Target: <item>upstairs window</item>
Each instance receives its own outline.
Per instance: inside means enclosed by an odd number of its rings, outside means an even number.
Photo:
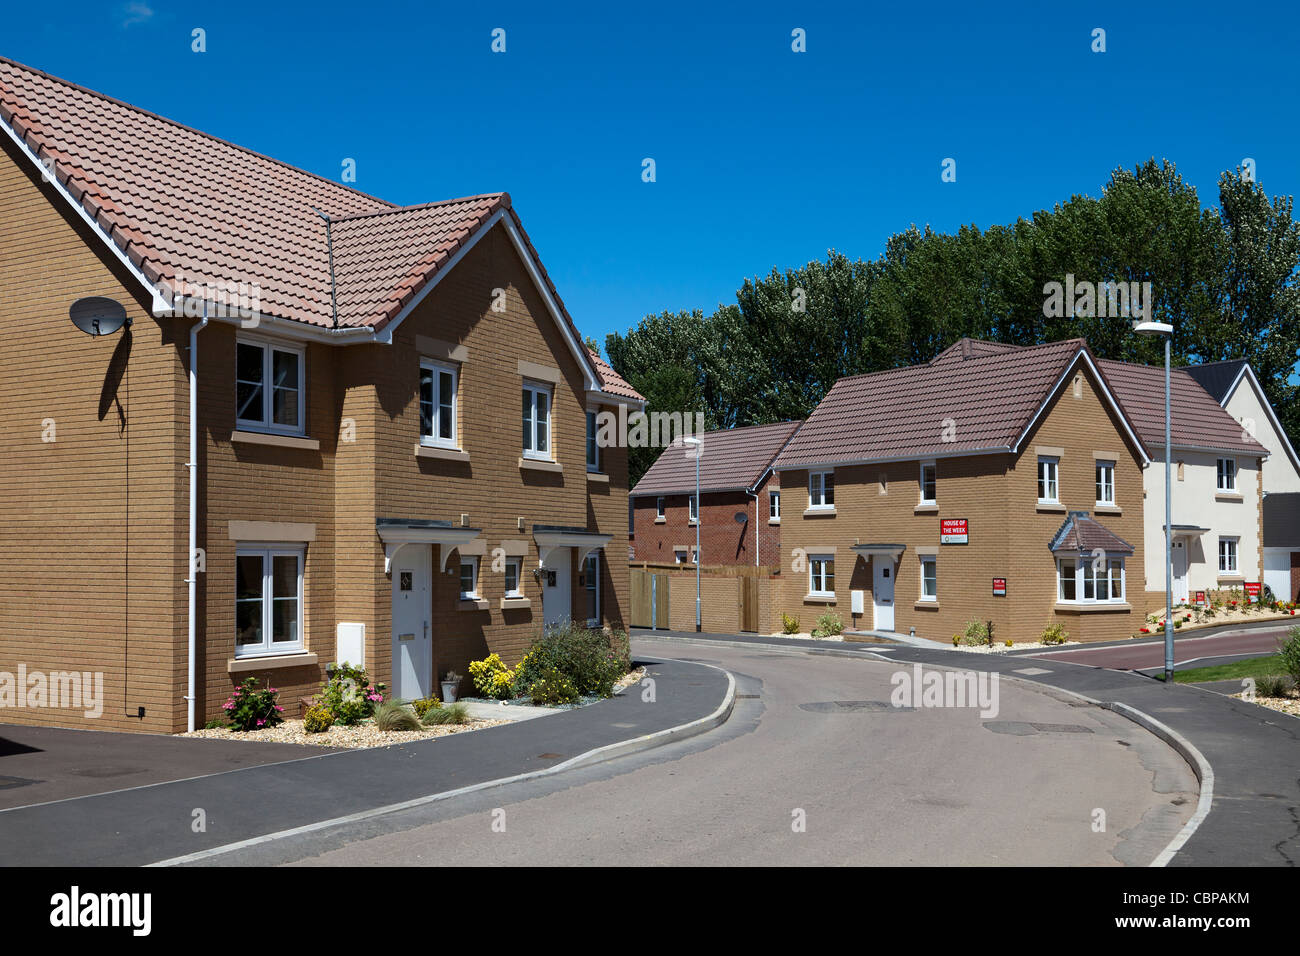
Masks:
[[[828,509],[834,507],[834,479],[833,472],[812,472],[809,476],[809,508],[824,508]]]
[[[597,413],[589,410],[586,414],[586,463],[588,472],[599,473],[601,469],[601,450],[597,441]]]
[[[452,366],[427,360],[420,362],[420,404],[421,444],[456,447],[458,436],[456,427],[458,379],[457,370]]]
[[[688,514],[690,522],[694,522],[698,521],[698,503],[695,495],[690,495],[688,498]]]
[[[551,421],[550,417],[551,395],[549,388],[537,385],[525,385],[522,390],[523,457],[551,460]]]
[[[1114,505],[1115,501],[1114,484],[1114,473],[1115,463],[1110,461],[1102,461],[1098,460],[1095,466],[1096,482],[1096,505]]]
[[[1237,489],[1236,475],[1237,471],[1235,459],[1231,458],[1218,458],[1217,463],[1217,491],[1235,493]]]
[[[283,433],[298,434],[303,433],[304,354],[302,349],[240,339],[236,346],[236,426]]]
[[[1038,457],[1038,501],[1045,503],[1059,503],[1058,476],[1059,459],[1053,457]]]
[[[769,504],[770,520],[779,521],[781,516],[780,511],[780,491],[773,490],[769,492]]]
[[[656,499],[656,516],[659,520],[665,518],[665,498],[659,495]]]
[[[920,465],[920,503],[924,505],[936,504],[937,482],[937,465],[933,462],[925,462]]]

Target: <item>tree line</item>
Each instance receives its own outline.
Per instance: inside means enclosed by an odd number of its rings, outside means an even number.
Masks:
[[[1157,338],[1134,335],[1126,319],[1044,308],[1046,283],[1066,281],[1150,283],[1154,319],[1173,323],[1172,354],[1177,365],[1242,358],[1250,362],[1293,444],[1300,444],[1300,410],[1294,373],[1300,340],[1300,225],[1293,220],[1291,197],[1269,197],[1252,176],[1227,170],[1220,176],[1218,208],[1203,208],[1194,187],[1184,182],[1173,163],[1152,161],[1113,171],[1099,198],[1079,194],[1007,226],[963,226],[952,234],[911,227],[890,237],[881,256],[868,262],[831,249],[824,260],[744,281],[732,305],[647,316],[628,332],[609,334],[604,347],[609,363],[647,398],[647,410],[702,412],[710,430],[804,418],[842,376],[926,362],[964,335],[1023,346],[1083,336],[1099,357],[1162,365],[1163,345]],[[635,482],[656,459],[659,449],[643,448],[630,450],[631,481]]]

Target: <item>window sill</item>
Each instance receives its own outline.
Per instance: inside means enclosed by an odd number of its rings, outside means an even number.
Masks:
[[[417,458],[422,458],[468,462],[470,458],[469,454],[463,449],[421,444],[416,444],[414,453]]]
[[[545,472],[558,473],[563,471],[563,466],[559,463],[555,461],[547,459],[536,459],[524,457],[518,458],[518,467],[522,470],[532,470]]]
[[[459,602],[459,609],[462,611],[480,611],[489,609],[490,605],[489,601],[483,599],[462,597]]]
[[[810,507],[804,510],[803,517],[831,517],[836,515],[836,508],[832,506],[830,507]]]
[[[698,519],[688,519],[688,526],[695,526],[699,524]]]
[[[1215,495],[1216,501],[1244,501],[1244,494],[1237,492],[1217,491]]]
[[[917,505],[914,510],[914,514],[937,514],[939,510],[937,503],[928,503],[924,502]]]
[[[267,432],[259,432],[236,430],[231,433],[231,442],[282,447],[309,450],[319,450],[320,446],[319,440],[300,436],[284,435]]]
[[[1123,511],[1120,507],[1110,504],[1097,503],[1094,507],[1094,514],[1117,515],[1122,515]]]
[[[657,516],[654,521],[655,524],[666,524],[666,516]]]
[[[936,600],[919,600],[914,603],[914,610],[940,610],[940,603]]]
[[[769,525],[777,525],[779,526],[781,522],[781,518],[771,518],[767,521]]]
[[[524,597],[517,598],[501,598],[499,606],[501,611],[531,608],[531,599]]]
[[[1051,502],[1039,501],[1035,503],[1037,512],[1056,513],[1064,513],[1068,510],[1064,505],[1057,502]]]
[[[832,604],[836,603],[836,598],[834,594],[829,594],[807,593],[803,599],[804,603],[811,603]]]
[[[316,666],[318,662],[318,655],[312,652],[302,651],[286,654],[264,655],[253,655],[228,659],[228,673],[233,673],[304,666]]]
[[[1054,606],[1057,613],[1076,614],[1099,613],[1119,611],[1132,611],[1131,605],[1125,602],[1075,603],[1063,603],[1059,602]]]
[[[610,479],[608,474],[597,472],[589,472],[587,474],[587,481],[597,483],[609,483]]]
[[[1220,573],[1216,580],[1218,584],[1223,585],[1227,584],[1240,585],[1245,583],[1245,579],[1244,575],[1237,573]]]

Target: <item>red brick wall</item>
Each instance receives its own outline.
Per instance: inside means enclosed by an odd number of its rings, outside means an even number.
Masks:
[[[699,535],[703,563],[707,565],[755,565],[755,498],[741,491],[702,494]],[[689,494],[665,495],[665,515],[663,521],[657,520],[657,496],[634,496],[635,560],[666,564],[675,562],[674,548],[686,545],[688,556],[696,544],[696,526],[689,521]],[[780,489],[779,477],[773,474],[758,487],[758,533],[759,565],[774,566],[781,562],[780,524],[770,524],[769,489]],[[742,512],[747,516],[744,524],[737,523],[735,515]]]

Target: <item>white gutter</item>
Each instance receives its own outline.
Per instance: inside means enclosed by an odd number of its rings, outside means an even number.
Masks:
[[[186,466],[189,470],[188,560],[189,574],[186,580],[188,588],[188,615],[187,722],[188,732],[196,730],[195,714],[196,684],[197,566],[196,557],[197,547],[198,497],[198,398],[197,363],[198,333],[208,325],[206,306],[202,320],[190,328],[189,379],[189,460]]]

